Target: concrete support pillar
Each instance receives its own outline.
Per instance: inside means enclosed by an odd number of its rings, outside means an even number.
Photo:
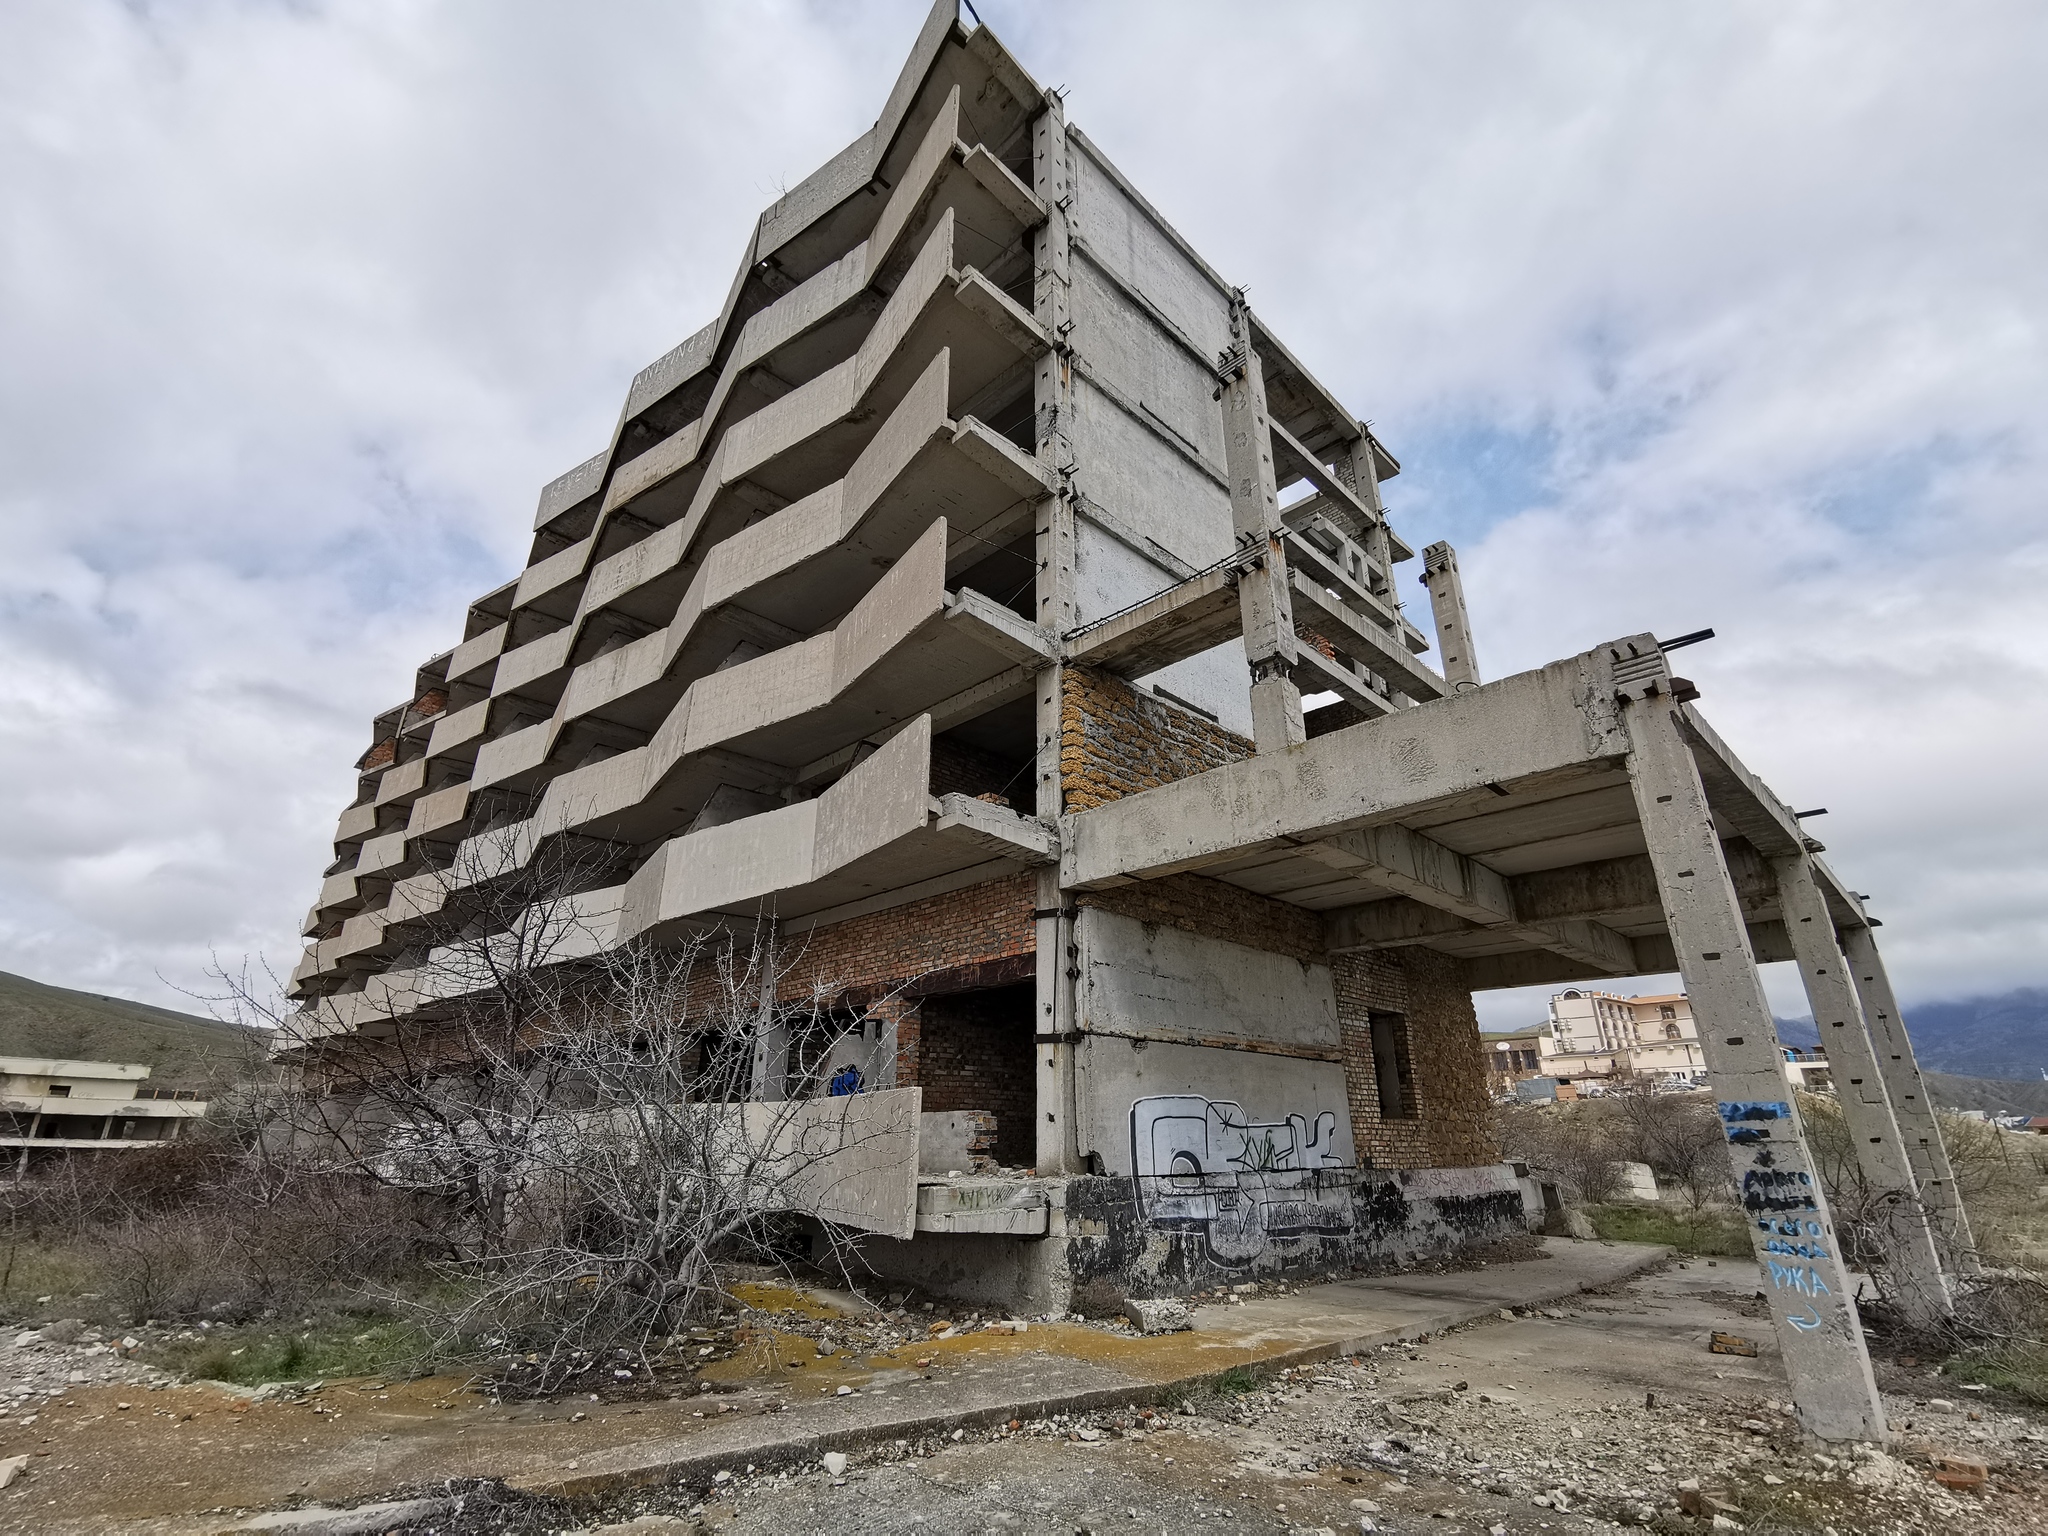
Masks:
[[[1242,571],[1238,587],[1245,651],[1252,675],[1251,700],[1255,746],[1262,755],[1300,745],[1306,740],[1299,690],[1292,678],[1299,643],[1294,631],[1269,417],[1260,361],[1253,341],[1251,319],[1241,294],[1236,294],[1231,308],[1232,348],[1226,360],[1221,394],[1226,462],[1235,537],[1241,549],[1258,550],[1257,564]]]
[[[1463,588],[1454,549],[1446,542],[1437,542],[1423,549],[1423,581],[1430,594],[1438,648],[1444,677],[1453,687],[1461,690],[1478,686],[1480,681]]]
[[[757,929],[755,963],[758,967],[757,1017],[749,1083],[749,1098],[770,1102],[783,1102],[787,1096],[789,1037],[788,1020],[776,1009],[777,963],[776,926],[772,920],[764,920]]]
[[[1401,609],[1394,573],[1392,538],[1379,488],[1378,476],[1370,434],[1362,433],[1350,444],[1348,463],[1351,487],[1371,511],[1373,520],[1362,532],[1362,542],[1375,568],[1367,583],[1381,596],[1398,621]],[[1399,622],[1385,625],[1392,644],[1404,645]],[[1395,690],[1392,695],[1397,703],[1413,703],[1404,695]],[[1375,582],[1384,582],[1382,591]]]
[[[1728,1139],[1731,1163],[1801,1424],[1823,1440],[1884,1442],[1887,1427],[1820,1180],[1815,1176],[1766,997],[1696,764],[1674,718],[1678,706],[1662,693],[1625,706],[1631,741],[1628,770],[1673,945],[1696,1019],[1705,1063]]]
[[[1871,928],[1861,925],[1844,930],[1842,940],[1886,1091],[1902,1136],[1922,1201],[1934,1224],[1936,1237],[1946,1248],[1950,1272],[1975,1275],[1980,1268],[1974,1241],[1930,1100]]]
[[[1074,461],[1067,424],[1071,410],[1071,255],[1069,155],[1062,102],[1050,96],[1034,127],[1034,189],[1049,213],[1034,235],[1034,316],[1055,345],[1038,361],[1034,378],[1035,452],[1060,478],[1060,493],[1038,503],[1036,609],[1041,626],[1059,636],[1075,627],[1075,566]],[[1035,880],[1035,991],[1033,1019],[1036,1090],[1036,1167],[1043,1176],[1081,1172],[1075,1133],[1076,1032],[1071,958],[1075,915],[1055,865],[1040,871]],[[1063,715],[1063,663],[1042,668],[1035,681],[1036,813],[1064,829],[1061,759]]]
[[[1773,861],[1781,909],[1862,1177],[1877,1197],[1890,1287],[1900,1308],[1923,1325],[1948,1314],[1951,1304],[1927,1211],[1922,1203],[1905,1142],[1895,1118],[1844,953],[1837,942],[1834,926],[1808,856],[1797,855]]]

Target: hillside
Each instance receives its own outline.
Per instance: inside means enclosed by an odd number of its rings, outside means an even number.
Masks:
[[[2042,1069],[2048,1069],[2048,988],[2021,988],[1987,997],[1907,1006],[1905,1013],[1915,1052],[1923,1071],[1965,1077],[2040,1083]],[[1817,1039],[1810,1019],[1777,1019],[1780,1036],[1787,1044],[1810,1045]]]
[[[1978,1110],[2048,1116],[2048,1082],[2037,1078],[2032,1081],[1967,1077],[1928,1071],[1925,1075],[1929,1094],[1937,1105],[1946,1108]]]
[[[0,1055],[139,1063],[152,1067],[152,1084],[199,1087],[222,1077],[243,1077],[266,1048],[260,1033],[231,1023],[95,994],[52,986],[0,971]]]

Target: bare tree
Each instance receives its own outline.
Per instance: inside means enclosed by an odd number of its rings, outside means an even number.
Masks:
[[[1617,1123],[1614,1140],[1617,1156],[1649,1165],[1662,1182],[1682,1190],[1692,1212],[1725,1200],[1733,1191],[1723,1126],[1708,1095],[1660,1092],[1648,1081],[1637,1077],[1617,1085],[1604,1099]]]
[[[843,1263],[877,1168],[914,1170],[916,1121],[864,1094],[859,1059],[873,1051],[867,1011],[834,1008],[837,990],[820,977],[801,984],[802,951],[778,952],[773,920],[616,944],[617,850],[560,837],[535,844],[518,823],[474,834],[390,899],[404,906],[386,1000],[366,1008],[367,992],[293,1008],[257,995],[244,977],[230,980],[223,1001],[274,1022],[298,1071],[270,1092],[260,1155],[286,1177],[344,1173],[422,1198],[440,1216],[442,1299],[421,1317],[447,1349],[523,1353],[545,1383],[620,1350],[647,1369],[676,1331],[720,1305],[719,1265],[736,1260],[786,1262],[799,1227]],[[335,1028],[335,1004],[351,1006],[348,1027]]]

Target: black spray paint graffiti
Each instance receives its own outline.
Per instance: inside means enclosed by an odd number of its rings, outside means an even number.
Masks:
[[[1771,1125],[1792,1119],[1791,1105],[1781,1101],[1723,1101],[1718,1107],[1730,1145],[1753,1149],[1758,1165],[1745,1170],[1741,1183],[1742,1203],[1761,1229],[1773,1235],[1764,1243],[1765,1265],[1775,1290],[1808,1299],[1799,1313],[1786,1312],[1787,1324],[1805,1333],[1824,1325],[1813,1299],[1835,1293],[1811,1262],[1833,1257],[1819,1240],[1826,1235],[1822,1222],[1790,1213],[1819,1211],[1811,1175],[1803,1170],[1773,1167]]]
[[[1350,1168],[1355,1161],[1349,1126],[1330,1110],[1268,1122],[1252,1122],[1239,1104],[1192,1095],[1169,1095],[1136,1100],[1131,1109],[1133,1188],[1142,1217],[1157,1229],[1201,1232],[1213,1261],[1237,1268],[1254,1262],[1274,1239],[1349,1233],[1355,1221],[1349,1186],[1324,1187],[1319,1171]]]

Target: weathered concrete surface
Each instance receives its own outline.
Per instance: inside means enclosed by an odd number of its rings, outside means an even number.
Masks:
[[[1089,1329],[1034,1326],[1024,1334],[970,1335],[975,1358],[921,1380],[902,1371],[878,1370],[858,1395],[796,1405],[766,1421],[708,1422],[702,1431],[659,1445],[644,1443],[558,1459],[515,1475],[513,1485],[538,1493],[590,1496],[616,1487],[676,1481],[707,1481],[736,1458],[760,1464],[811,1459],[826,1450],[855,1448],[946,1431],[1125,1403],[1153,1402],[1172,1387],[1200,1383],[1236,1366],[1266,1371],[1353,1354],[1391,1341],[1436,1333],[1511,1306],[1542,1306],[1586,1289],[1611,1284],[1663,1261],[1669,1250],[1650,1246],[1550,1241],[1546,1259],[1447,1275],[1409,1275],[1328,1285],[1249,1303],[1200,1307],[1194,1330],[1133,1340]],[[942,1346],[914,1345],[896,1353],[931,1358]]]

